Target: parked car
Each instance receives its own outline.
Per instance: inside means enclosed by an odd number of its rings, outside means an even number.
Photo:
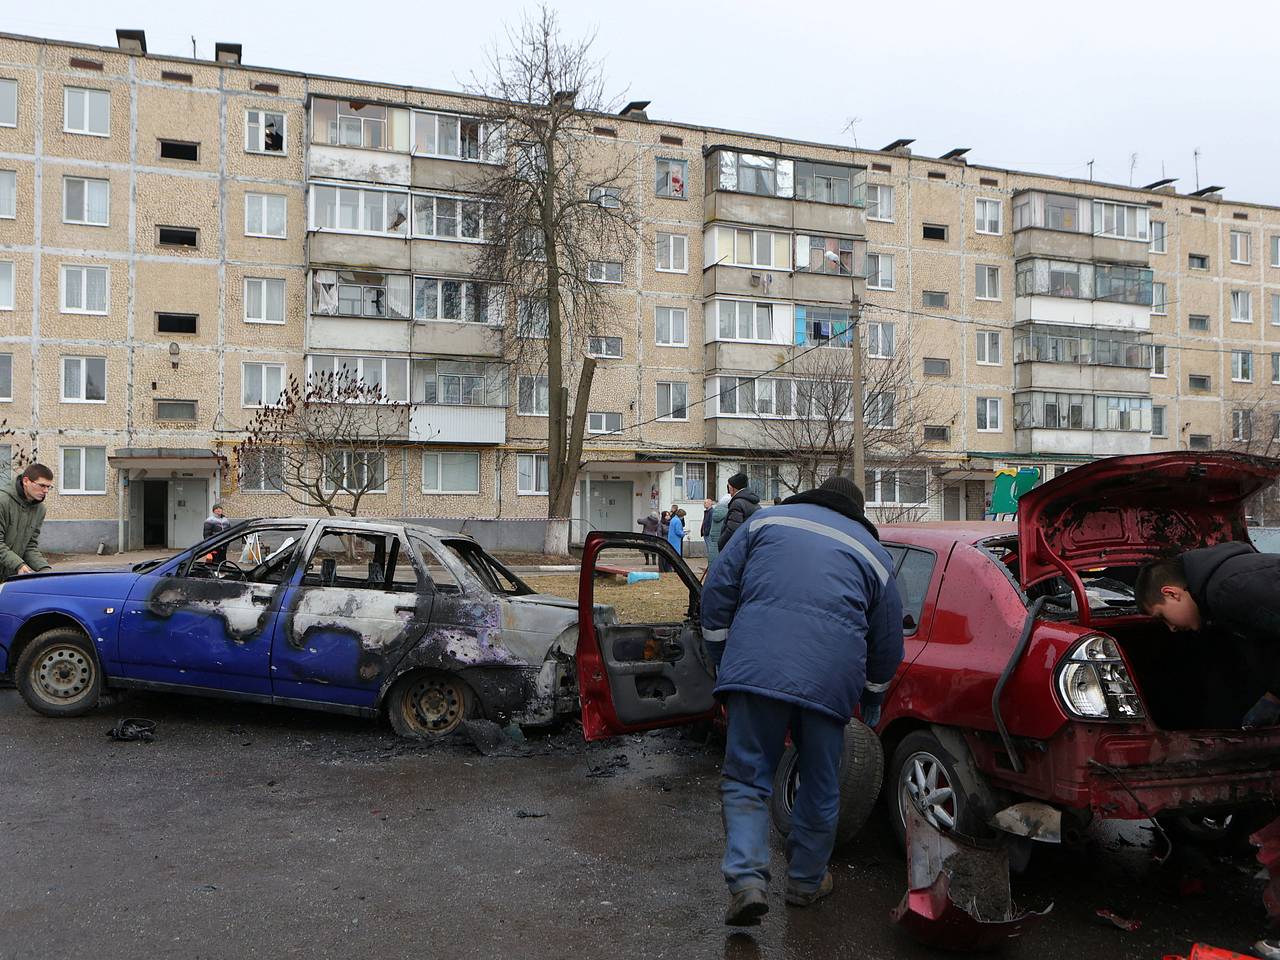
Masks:
[[[574,601],[538,595],[469,537],[410,524],[354,519],[293,518],[245,522],[171,559],[146,562],[125,570],[37,574],[0,583],[0,675],[10,675],[31,708],[53,717],[88,713],[108,687],[161,690],[375,716],[385,712],[399,734],[424,737],[446,736],[471,714],[536,725],[577,710],[573,661],[578,613]]]
[[[1112,458],[1081,466],[1023,495],[1016,523],[925,523],[881,528],[903,599],[906,652],[876,728],[888,759],[884,777],[893,826],[902,836],[905,804],[915,804],[936,827],[981,835],[993,814],[1020,801],[1037,801],[1061,815],[1067,832],[1093,818],[1181,817],[1190,823],[1223,824],[1232,813],[1280,799],[1280,728],[1242,731],[1239,720],[1266,688],[1263,675],[1231,639],[1174,633],[1137,611],[1130,586],[1140,564],[1153,557],[1230,540],[1248,540],[1243,503],[1280,475],[1280,461],[1232,454],[1177,452]],[[706,716],[715,708],[697,626],[698,584],[689,576],[690,607],[682,623],[623,626],[593,614],[593,567],[602,550],[626,540],[604,533],[590,537],[585,547],[577,657],[585,733],[592,739]],[[785,757],[775,788],[775,822],[785,827],[794,786],[794,765]],[[853,794],[868,792],[868,783],[853,784]],[[865,796],[845,799],[866,809]]]

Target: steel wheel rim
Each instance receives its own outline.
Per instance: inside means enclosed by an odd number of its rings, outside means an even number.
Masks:
[[[905,824],[905,803],[912,803],[929,824],[937,829],[946,831],[955,829],[957,816],[955,791],[940,760],[928,752],[918,752],[911,755],[902,768],[899,787],[901,813]]]
[[[78,647],[71,645],[58,645],[48,650],[32,667],[32,678],[35,686],[46,699],[64,704],[74,703],[84,698],[91,688],[94,680],[94,665],[91,657]]]
[[[405,712],[411,725],[430,735],[441,736],[451,732],[463,721],[465,710],[465,697],[460,685],[451,679],[442,677],[423,677],[412,684],[405,699]]]

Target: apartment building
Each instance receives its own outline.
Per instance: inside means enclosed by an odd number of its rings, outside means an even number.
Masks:
[[[537,327],[537,311],[475,274],[475,250],[485,242],[485,210],[469,187],[499,156],[474,100],[460,94],[244,66],[238,45],[219,44],[214,62],[150,55],[141,32],[119,31],[116,49],[0,36],[0,394],[6,431],[0,456],[48,462],[59,479],[44,537],[52,550],[187,545],[216,499],[235,517],[296,513],[269,453],[242,463],[233,451],[257,410],[276,401],[288,380],[346,368],[406,408],[404,436],[380,463],[357,457],[343,469],[378,473],[383,489],[364,498],[362,514],[431,518],[513,547],[538,545],[546,509],[546,379],[510,365],[517,339]],[[867,493],[880,517],[980,517],[996,470],[1031,465],[1049,476],[1100,455],[1147,450],[1262,445],[1277,433],[1280,390],[1280,209],[1226,200],[1220,188],[1179,195],[1168,182],[1140,189],[1008,171],[966,162],[965,150],[935,158],[913,155],[906,140],[872,151],[653,120],[639,102],[599,120],[593,146],[627,161],[644,237],[624,260],[599,262],[598,278],[617,300],[616,327],[590,344],[598,361],[574,529],[632,529],[647,512],[677,501],[693,514],[741,468],[768,499],[785,494],[796,467],[771,425],[807,416],[811,387],[794,361],[817,350],[851,375],[856,322],[869,383],[886,363],[901,366],[903,386],[867,397]],[[906,421],[915,440],[907,451],[876,439]],[[917,424],[907,401],[919,398],[929,414]]]

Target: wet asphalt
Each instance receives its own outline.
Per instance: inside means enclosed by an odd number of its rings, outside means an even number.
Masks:
[[[560,958],[921,958],[947,955],[920,948],[886,919],[904,890],[904,863],[890,841],[882,810],[833,866],[837,889],[829,900],[803,911],[782,906],[778,847],[771,912],[753,932],[735,935],[721,924],[726,896],[718,871],[721,831],[717,791],[720,744],[673,731],[585,746],[574,727],[528,739],[525,756],[482,756],[466,741],[430,746],[404,742],[374,723],[307,712],[153,695],[130,695],[80,719],[53,721],[29,712],[12,689],[0,691],[0,960],[67,958]],[[1262,932],[1261,885],[1249,856],[1187,851],[1165,868],[1152,868],[1147,831],[1106,832],[1085,850],[1042,849],[1013,889],[1029,905],[1057,903],[1046,921],[1000,955],[1020,960],[1150,958],[1186,953],[1193,940],[1243,950]],[[159,724],[155,743],[115,743],[104,732],[123,715],[149,717]],[[1099,907],[1143,923],[1136,933],[1104,926],[1092,916]]]

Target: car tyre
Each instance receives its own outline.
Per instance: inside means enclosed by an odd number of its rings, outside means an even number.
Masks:
[[[917,804],[930,822],[945,832],[953,831],[968,837],[991,837],[993,832],[985,820],[993,811],[982,809],[989,804],[990,791],[982,776],[957,760],[936,735],[926,730],[918,730],[906,735],[895,749],[890,767],[887,805],[892,828],[901,846],[906,847],[904,803],[923,798]]]
[[[874,732],[859,720],[852,720],[845,728],[840,774],[840,810],[836,834],[836,847],[844,846],[855,838],[870,816],[880,793],[884,775],[884,758],[881,742]],[[793,805],[798,782],[798,755],[794,745],[787,745],[774,777],[770,807],[773,824],[778,833],[785,837],[791,830]]]
[[[18,660],[14,678],[20,694],[29,707],[38,713],[52,717],[72,717],[87,714],[97,707],[103,687],[102,671],[92,644],[80,630],[68,627],[60,627],[43,632],[27,645]]]
[[[407,674],[396,681],[387,698],[388,715],[393,728],[398,735],[412,739],[436,740],[454,734],[465,720],[473,716],[475,699],[470,687],[458,677],[448,673],[432,671],[420,671]]]

